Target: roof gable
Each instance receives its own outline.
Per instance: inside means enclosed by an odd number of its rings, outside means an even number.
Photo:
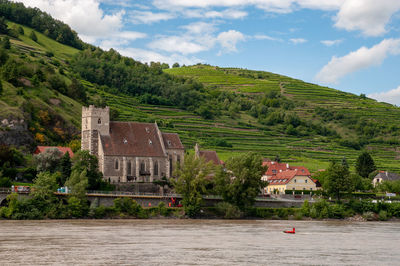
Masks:
[[[222,164],[220,159],[219,159],[217,154],[216,151],[212,151],[204,150],[203,151],[199,151],[199,156],[204,158],[206,161],[207,162],[212,162],[216,165],[220,165]]]
[[[184,147],[181,142],[178,134],[174,133],[162,133],[163,140],[165,148],[168,149],[184,149]]]
[[[381,171],[373,178],[380,178],[385,181],[391,181],[400,180],[400,175],[396,174],[398,173],[393,173],[385,171]]]

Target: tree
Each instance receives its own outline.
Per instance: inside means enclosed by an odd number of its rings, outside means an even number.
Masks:
[[[81,151],[76,152],[72,160],[73,164],[72,168],[72,172],[78,172],[80,173],[85,170],[86,171],[86,175],[88,179],[88,189],[93,190],[99,189],[102,185],[103,181],[102,180],[102,174],[98,169],[98,160],[96,156],[92,155],[87,151],[85,151],[81,150]]]
[[[365,178],[367,178],[371,172],[372,172],[377,169],[376,168],[374,161],[369,153],[365,151],[358,157],[356,164],[356,172],[361,176]]]
[[[20,35],[24,35],[24,30],[20,25],[18,28],[18,32]]]
[[[2,47],[5,49],[10,49],[11,47],[11,45],[10,40],[8,36],[7,36],[3,38],[2,43]]]
[[[77,198],[83,200],[86,198],[86,191],[88,187],[88,179],[86,170],[81,171],[78,169],[76,169],[72,171],[71,175],[67,180],[64,185],[69,188],[71,190],[71,194],[72,196]]]
[[[33,41],[37,42],[38,39],[34,31],[31,31],[30,35],[29,36]]]
[[[61,159],[59,164],[60,166],[60,171],[61,173],[59,181],[58,179],[58,184],[61,186],[63,186],[67,179],[70,177],[71,173],[71,167],[72,165],[71,160],[68,152],[67,151]]]
[[[49,172],[42,172],[37,175],[36,179],[34,179],[34,183],[32,191],[32,195],[37,198],[44,200],[49,200],[53,198],[55,198],[54,197],[53,193],[57,190],[58,186],[57,181],[56,181],[59,177],[60,173],[55,173],[53,174]]]
[[[8,34],[8,30],[9,32],[8,26],[4,17],[0,17],[0,33],[3,34]]]
[[[332,161],[328,169],[327,169],[323,188],[328,194],[336,197],[339,202],[340,198],[340,192],[350,192],[354,190],[354,184],[352,184],[352,181],[348,167],[341,164]]]
[[[261,189],[266,186],[265,182],[261,180],[261,176],[267,170],[262,165],[262,157],[255,153],[248,153],[243,155],[231,158],[226,163],[226,167],[227,171],[220,169],[217,173],[215,179],[216,189],[223,198],[226,201],[238,207],[243,210],[245,208],[254,204],[256,196],[259,194]]]
[[[183,165],[182,166],[178,164],[174,174],[178,178],[173,182],[176,192],[182,195],[182,203],[184,207],[186,215],[190,217],[195,217],[199,213],[202,201],[202,195],[206,193],[206,188],[207,180],[206,178],[211,172],[213,168],[212,162],[206,163],[203,157],[197,158],[192,154],[185,156]]]
[[[0,96],[2,94],[3,90],[3,85],[1,79],[0,81]]]
[[[178,62],[176,62],[171,66],[174,68],[179,68],[180,66]]]
[[[48,148],[43,152],[34,156],[34,162],[36,166],[36,168],[38,172],[42,172],[47,171],[53,173],[57,171],[58,169],[60,160],[62,156],[62,152],[60,151],[56,148]]]

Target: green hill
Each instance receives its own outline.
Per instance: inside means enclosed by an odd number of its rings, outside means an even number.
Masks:
[[[179,133],[184,145],[190,150],[197,141],[204,149],[215,149],[223,160],[240,152],[254,151],[272,159],[278,156],[285,162],[305,165],[313,171],[326,168],[330,160],[346,157],[351,165],[363,149],[370,151],[379,169],[399,172],[400,145],[399,136],[400,108],[370,99],[267,72],[199,65],[168,69],[165,64],[155,63],[148,65],[120,55],[115,50],[105,51],[81,42],[74,37],[73,41],[80,50],[55,41],[45,28],[38,30],[8,20],[8,31],[1,34],[0,51],[0,71],[3,91],[0,95],[0,121],[8,120],[0,126],[0,141],[30,150],[37,144],[50,145],[75,145],[80,140],[81,106],[91,104],[111,106],[113,119],[124,121],[136,121],[157,122],[163,131]],[[23,121],[23,128],[15,128],[14,121]],[[31,37],[32,30],[37,38],[36,42]],[[67,31],[64,36],[75,36]],[[11,44],[7,49],[7,37]]]

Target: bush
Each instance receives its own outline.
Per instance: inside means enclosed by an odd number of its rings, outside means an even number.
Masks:
[[[130,198],[124,197],[126,198],[118,198],[114,200],[114,206],[117,212],[124,214],[127,214],[131,216],[139,216],[137,215],[141,212],[142,208],[136,201]]]
[[[11,178],[5,177],[0,177],[0,187],[11,187],[12,183],[10,179]]]
[[[384,221],[388,220],[388,212],[383,210],[382,209],[379,213],[379,220]]]
[[[222,216],[226,219],[237,219],[242,217],[243,215],[243,214],[239,209],[238,207],[226,202],[220,202],[215,205],[218,214]]]

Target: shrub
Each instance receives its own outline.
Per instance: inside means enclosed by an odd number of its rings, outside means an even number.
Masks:
[[[241,218],[243,214],[239,209],[238,207],[229,203],[225,202],[220,202],[215,205],[217,212],[221,215],[226,219],[236,219]]]
[[[142,209],[142,207],[134,200],[130,198],[118,198],[114,200],[114,206],[117,212],[130,215],[133,216],[137,216],[140,212]]]
[[[379,213],[379,220],[384,221],[388,220],[388,215],[387,211],[381,210]]]

